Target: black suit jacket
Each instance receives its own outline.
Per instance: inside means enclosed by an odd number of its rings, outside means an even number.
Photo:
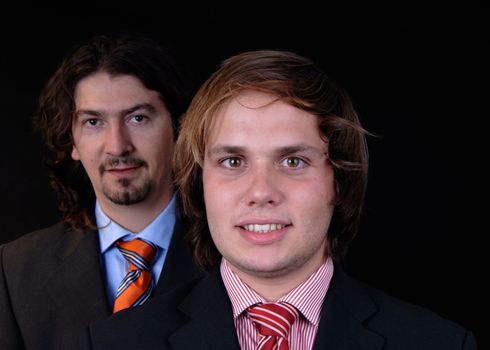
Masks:
[[[476,349],[475,339],[472,334],[454,323],[443,319],[429,311],[397,300],[375,289],[360,284],[348,277],[337,264],[322,310],[322,314],[316,339],[314,349],[339,350],[357,349],[368,350],[425,350],[432,349],[437,350]],[[89,328],[87,336],[82,342],[82,349],[126,349],[221,350],[239,350],[239,345],[232,316],[232,307],[217,269],[202,279],[159,296],[141,307],[119,313],[107,319],[93,323]]]
[[[100,261],[100,251],[97,231],[82,232],[70,230],[60,223],[50,228],[25,235],[14,241],[0,246],[0,349],[64,349],[77,349],[80,335],[90,322],[103,319],[111,315],[112,311],[107,299],[106,286]],[[178,220],[160,278],[152,296],[161,294],[200,275],[201,271],[195,266],[190,251],[183,239],[184,229]]]

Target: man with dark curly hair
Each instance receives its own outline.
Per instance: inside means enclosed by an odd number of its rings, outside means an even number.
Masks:
[[[45,140],[51,183],[58,195],[63,221],[55,226],[28,234],[0,247],[0,349],[74,349],[78,347],[79,333],[92,321],[103,318],[121,310],[142,304],[154,295],[162,293],[200,274],[182,237],[185,229],[177,214],[171,164],[179,119],[187,109],[189,93],[182,75],[170,53],[150,38],[122,35],[110,37],[101,35],[75,48],[65,59],[42,91],[35,125]]]

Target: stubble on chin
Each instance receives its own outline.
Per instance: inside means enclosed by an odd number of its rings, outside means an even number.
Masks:
[[[152,189],[152,184],[150,179],[142,179],[142,184],[137,184],[139,178],[129,177],[124,177],[116,180],[115,184],[104,183],[103,179],[102,190],[105,197],[115,204],[120,205],[130,205],[139,203],[145,200],[149,195]],[[147,163],[144,160],[129,156],[125,156],[123,157],[114,157],[108,158],[100,165],[99,170],[100,176],[104,178],[104,173],[111,168],[123,164],[127,166],[141,167],[143,168],[147,167]]]
[[[141,185],[134,185],[134,179],[126,178],[122,178],[117,180],[117,184],[115,186],[119,188],[111,188],[107,185],[103,187],[103,193],[109,200],[115,204],[120,205],[130,205],[139,203],[144,201],[149,195],[152,189],[152,185],[149,179],[145,180]]]

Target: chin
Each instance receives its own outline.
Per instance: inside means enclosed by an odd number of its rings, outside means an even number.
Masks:
[[[273,259],[273,258],[268,261],[264,261],[264,259],[259,258],[257,259],[249,260],[248,263],[241,264],[241,266],[251,273],[259,274],[264,275],[273,275],[280,274],[285,268],[287,264],[281,263]]]

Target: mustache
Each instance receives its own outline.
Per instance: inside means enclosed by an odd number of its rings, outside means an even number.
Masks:
[[[112,157],[105,159],[103,163],[99,166],[99,170],[100,174],[101,174],[107,170],[118,166],[122,164],[123,165],[130,167],[145,167],[147,166],[147,162],[141,159],[129,156],[125,156],[121,157]]]

